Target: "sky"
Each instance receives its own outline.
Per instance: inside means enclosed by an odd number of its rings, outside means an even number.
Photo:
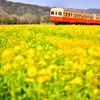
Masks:
[[[43,6],[57,7],[70,8],[74,8],[83,9],[96,8],[100,8],[100,0],[7,0],[9,1],[16,2],[20,2],[28,4],[31,4]]]

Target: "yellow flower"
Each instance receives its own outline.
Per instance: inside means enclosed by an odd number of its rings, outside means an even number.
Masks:
[[[42,51],[43,49],[43,48],[40,44],[37,48],[38,51]]]
[[[67,85],[64,87],[64,90],[69,91],[67,90],[71,90],[71,87]]]
[[[33,66],[34,67],[30,67],[27,69],[27,73],[28,77],[35,77],[37,73],[37,69]]]
[[[57,72],[53,72],[52,74],[54,78],[55,77],[56,79],[57,75]]]
[[[21,61],[20,62],[23,60],[23,56],[21,55],[19,55],[15,57],[16,62],[17,61]]]
[[[40,83],[46,82],[45,81],[45,80],[44,76],[38,76],[37,78],[37,82]]]
[[[96,94],[98,94],[100,91],[100,89],[96,89],[98,88],[94,89],[93,93]]]
[[[81,49],[83,48],[78,48],[77,50],[77,54],[81,56],[79,57],[86,57],[86,53],[85,50]]]
[[[89,53],[91,57],[92,56],[100,57],[100,47],[98,45],[97,47],[93,46],[89,49]]]
[[[12,67],[8,62],[7,65],[6,63],[3,67],[3,70],[6,71],[10,70]]]
[[[46,75],[46,69],[42,68],[44,69],[42,69],[39,71],[38,72],[39,75]]]
[[[92,86],[91,83],[87,83],[86,85],[87,87],[91,87]]]
[[[50,56],[47,54],[45,54],[44,57],[46,59],[50,59]]]
[[[44,66],[48,65],[47,64],[44,60],[45,59],[41,59],[38,64]]]
[[[94,75],[93,71],[91,70],[87,72],[86,75],[87,80],[88,79],[93,77]]]
[[[35,54],[34,49],[32,49],[32,48],[27,51],[27,56],[32,57],[34,57]]]
[[[2,70],[0,68],[0,74],[2,74]]]
[[[16,46],[13,48],[17,51],[20,50],[20,46]]]
[[[52,76],[52,72],[47,66],[46,71],[47,74],[50,78]]]
[[[31,66],[30,67],[34,65],[35,62],[34,59],[30,58],[27,58],[27,61],[29,66],[27,67]]]
[[[63,80],[63,82],[66,78],[66,75],[62,74],[61,76],[61,80]]]
[[[2,53],[2,57],[3,59],[7,59],[8,58],[9,59],[12,54],[12,51],[8,49],[4,50]]]
[[[83,63],[82,65],[77,63],[76,62],[73,66],[73,69],[76,71],[81,71],[86,69],[86,67]]]
[[[47,67],[51,70],[52,70],[57,67],[55,66],[57,65],[51,65]]]
[[[26,82],[32,82],[36,81],[32,78],[26,78],[26,80],[25,78]]]
[[[81,77],[77,77],[73,79],[70,83],[71,84],[82,84],[82,78]]]

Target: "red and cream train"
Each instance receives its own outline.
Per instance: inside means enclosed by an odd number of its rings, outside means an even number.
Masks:
[[[89,24],[94,25],[100,25],[100,15],[92,14],[77,12],[68,10],[61,8],[51,8],[50,15],[50,21],[55,23],[56,24],[88,24],[91,25]]]

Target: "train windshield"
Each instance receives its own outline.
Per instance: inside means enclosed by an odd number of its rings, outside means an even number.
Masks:
[[[61,17],[62,13],[63,12],[58,12],[58,16],[59,14]]]
[[[51,15],[54,15],[54,11],[51,11]]]
[[[62,12],[60,10],[59,12],[55,11],[57,12],[51,11],[51,15],[57,15],[62,16]]]

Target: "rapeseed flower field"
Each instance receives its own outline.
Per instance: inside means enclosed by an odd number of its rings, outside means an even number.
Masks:
[[[100,26],[96,26],[74,25],[57,25],[59,26],[51,25],[17,25],[3,26],[4,25],[0,26],[0,100],[100,100]]]

